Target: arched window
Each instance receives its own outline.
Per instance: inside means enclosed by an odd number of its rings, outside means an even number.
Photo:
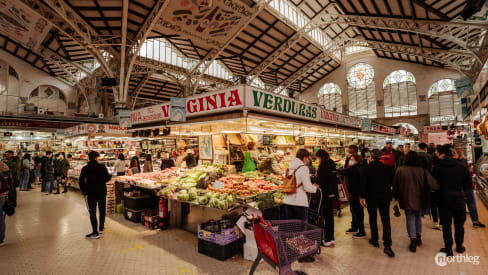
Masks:
[[[326,109],[335,111],[341,113],[342,113],[342,94],[340,89],[339,86],[333,83],[327,83],[319,90],[318,95],[318,105]]]
[[[349,70],[347,76],[348,87],[349,109],[350,115],[355,116],[371,118],[376,118],[376,101],[374,77],[374,71],[371,65],[364,63],[358,63]]]
[[[54,112],[60,114],[65,114],[67,110],[66,98],[63,92],[58,88],[53,86],[47,85],[41,85],[33,90],[30,94],[28,101],[29,104],[34,104],[37,108],[41,108],[48,112]]]
[[[18,113],[20,108],[20,83],[19,76],[16,70],[12,67],[6,62],[0,59],[0,112],[14,113]]]
[[[404,70],[399,70],[393,72],[385,78],[383,85],[385,113],[385,117],[395,117],[415,115],[417,114],[416,83],[413,74]]]
[[[455,87],[454,80],[450,79],[443,79],[434,83],[429,89],[428,95],[429,97],[429,107],[430,119],[431,125],[442,124],[449,124],[457,119],[455,118],[462,115],[460,100],[457,96]]]

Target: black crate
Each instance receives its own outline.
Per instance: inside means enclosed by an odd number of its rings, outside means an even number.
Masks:
[[[141,221],[142,212],[145,210],[135,210],[127,208],[124,208],[124,216],[126,219],[136,223],[140,223]]]
[[[150,196],[146,195],[140,195],[142,196],[134,197],[130,197],[124,196],[124,207],[129,209],[136,210],[143,210],[151,207],[151,200]]]
[[[224,261],[233,256],[242,250],[242,238],[223,246],[202,239],[198,239],[198,252],[200,253],[219,260]]]

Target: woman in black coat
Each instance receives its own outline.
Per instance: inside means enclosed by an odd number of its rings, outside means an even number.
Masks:
[[[333,160],[330,159],[329,154],[323,150],[319,150],[316,152],[316,156],[319,162],[319,165],[317,173],[317,181],[321,189],[322,193],[322,206],[323,216],[325,220],[324,235],[322,241],[322,245],[328,247],[332,247],[335,245],[334,238],[334,219],[333,215],[334,201],[337,201],[339,197],[338,192],[337,180],[336,171],[336,166]]]

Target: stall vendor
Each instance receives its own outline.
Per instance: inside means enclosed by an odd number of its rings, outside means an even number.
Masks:
[[[255,143],[251,141],[247,145],[247,150],[244,154],[244,162],[242,170],[243,174],[245,172],[254,171],[258,168],[257,167],[259,157],[259,153],[255,148]]]
[[[278,175],[282,175],[284,172],[283,166],[281,164],[284,158],[284,152],[280,150],[277,151],[277,152],[271,155],[269,159],[262,161],[258,166],[259,171],[268,172]]]

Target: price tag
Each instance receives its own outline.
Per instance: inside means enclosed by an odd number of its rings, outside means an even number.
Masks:
[[[216,180],[213,185],[214,188],[221,189],[224,187],[224,183],[220,181]]]

